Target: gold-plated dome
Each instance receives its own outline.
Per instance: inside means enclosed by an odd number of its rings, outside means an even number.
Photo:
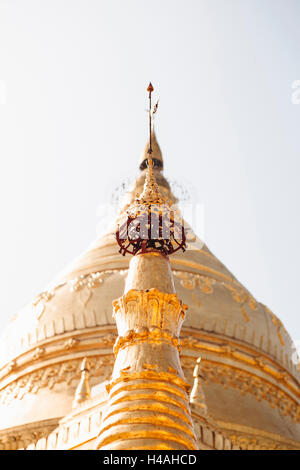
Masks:
[[[294,352],[292,341],[280,320],[265,306],[257,301],[204,245],[202,249],[175,254],[170,261],[178,297],[189,306],[181,333],[181,364],[188,381],[193,385],[193,373],[197,358],[201,356],[201,371],[208,414],[213,418],[224,435],[247,448],[300,448],[300,415],[299,370],[291,359]],[[72,412],[72,402],[81,374],[80,367],[84,356],[90,360],[90,389],[110,378],[114,360],[112,348],[117,336],[115,323],[112,317],[112,301],[122,295],[127,275],[129,259],[117,253],[115,240],[109,234],[97,240],[62,276],[17,314],[8,325],[0,341],[0,429],[0,446],[4,436],[22,434],[24,429],[44,429],[44,435],[56,425],[59,419]],[[164,176],[154,168],[161,177],[156,180],[162,192],[173,197]],[[144,182],[145,171],[141,172],[131,198]],[[162,154],[156,153],[153,142],[153,158]],[[196,427],[200,425],[196,419]]]

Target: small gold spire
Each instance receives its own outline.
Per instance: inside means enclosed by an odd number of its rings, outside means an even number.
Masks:
[[[163,168],[161,152],[158,143],[157,143],[155,135],[152,124],[152,116],[157,112],[158,106],[158,100],[152,110],[152,99],[151,95],[154,90],[153,86],[150,81],[147,91],[149,92],[149,139],[147,143],[146,147],[144,151],[142,161],[140,165],[140,169],[143,170],[147,167],[146,166],[151,159],[154,160],[154,164],[157,168],[161,169]],[[154,145],[154,153],[153,150],[153,143]]]
[[[207,417],[207,408],[206,401],[201,382],[202,378],[202,375],[200,369],[200,365],[201,357],[199,357],[196,362],[196,366],[195,366],[193,374],[194,382],[193,387],[191,391],[190,398],[190,403],[200,410],[200,414],[204,417]]]
[[[87,400],[91,397],[90,391],[89,378],[89,374],[90,366],[87,358],[84,358],[81,365],[81,378],[76,390],[74,400],[72,406],[73,410],[74,409],[80,404]]]
[[[139,199],[139,203],[145,203],[158,204],[165,203],[166,199],[162,197],[153,171],[153,160],[152,155],[153,151],[152,146],[152,138],[153,134],[152,129],[152,120],[151,122],[152,115],[151,94],[154,90],[153,86],[150,81],[147,91],[149,92],[149,147],[147,152],[148,156],[147,161],[147,170],[145,179],[144,188],[141,196]]]
[[[151,93],[152,93],[154,89],[150,81],[147,91],[149,92],[149,147],[148,152],[149,156],[148,161],[153,158],[152,157],[151,155],[152,153],[152,138],[151,140],[152,134],[152,112],[151,97]]]
[[[148,156],[146,162],[147,168],[145,176],[144,187],[141,196],[136,195],[135,199],[127,208],[117,226],[116,234],[116,238],[120,248],[119,252],[124,256],[129,253],[134,255],[151,251],[156,251],[165,255],[169,255],[181,249],[185,252],[186,244],[186,239],[184,227],[181,221],[175,220],[175,214],[172,201],[162,194],[156,180],[154,169],[155,161],[152,157],[151,124],[151,94],[153,90],[151,82],[147,90],[149,93],[149,148],[147,152]]]

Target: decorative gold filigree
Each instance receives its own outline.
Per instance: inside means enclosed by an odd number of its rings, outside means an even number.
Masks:
[[[21,400],[27,393],[36,394],[40,389],[44,388],[53,389],[57,384],[64,383],[71,385],[75,380],[78,381],[81,375],[80,367],[83,359],[81,358],[71,360],[44,367],[23,376],[19,379],[3,388],[0,392],[0,403],[4,404],[8,404],[15,399]],[[101,380],[106,380],[110,377],[114,360],[112,355],[106,356],[97,356],[89,357],[90,369],[90,376],[101,378]]]
[[[280,410],[283,415],[289,415],[297,423],[300,419],[300,404],[282,389],[262,378],[240,369],[231,366],[202,359],[201,364],[201,368],[204,383],[209,384],[210,382],[222,385],[225,389],[230,387],[239,390],[242,394],[249,393],[254,396],[259,401],[264,400],[268,402],[272,408],[276,408]],[[195,362],[194,358],[186,357],[182,357],[181,362],[186,376],[190,381]]]
[[[245,322],[249,322],[249,318],[247,314],[245,309],[245,305],[248,303],[249,307],[254,310],[257,308],[256,303],[252,296],[251,296],[245,291],[241,289],[238,289],[229,284],[222,282],[221,284],[230,292],[233,298],[236,302],[240,304],[240,308]]]
[[[118,335],[111,333],[107,333],[109,334],[104,335],[99,338],[99,346],[105,346],[103,347],[113,346],[116,340],[117,336]]]
[[[44,349],[46,348],[39,348],[39,347],[34,350],[33,357],[34,359],[38,359],[44,355],[46,350]]]
[[[239,361],[247,365],[257,366],[264,372],[270,375],[272,379],[284,383],[292,392],[300,397],[299,390],[299,380],[292,374],[284,369],[270,357],[266,356],[257,356],[256,350],[249,351],[249,349],[244,347],[239,344],[229,341],[225,343],[222,343],[214,341],[207,341],[194,336],[183,336],[180,342],[182,348],[195,350],[202,355],[202,351],[206,353],[220,354]]]
[[[255,437],[251,435],[239,434],[228,434],[232,442],[237,445],[243,450],[291,450],[296,448],[291,445],[276,442],[276,441],[269,439],[259,437]]]
[[[212,294],[214,290],[214,285],[218,283],[225,287],[231,294],[234,300],[239,304],[244,320],[248,323],[249,318],[245,309],[246,304],[253,310],[257,310],[257,303],[255,299],[247,292],[241,288],[239,288],[223,281],[206,276],[198,274],[178,271],[173,271],[174,276],[180,279],[180,284],[185,288],[189,290],[193,290],[198,288],[202,292],[208,294]]]
[[[47,423],[43,422],[42,423],[38,422],[36,423],[23,425],[12,429],[0,431],[0,450],[17,450],[21,448],[26,448],[29,444],[47,436],[51,432],[54,430],[58,423],[58,418],[53,420],[47,420]]]
[[[269,314],[273,323],[277,328],[277,331],[278,337],[282,346],[285,346],[285,342],[282,336],[281,331],[282,330],[285,334],[289,336],[287,331],[282,323],[276,315],[266,306],[264,306],[265,311]]]
[[[143,327],[137,328],[134,330],[128,330],[124,336],[119,336],[114,346],[114,352],[117,356],[118,351],[123,348],[127,347],[131,345],[143,342],[156,343],[160,343],[163,341],[168,342],[180,350],[179,339],[177,336],[173,336],[169,330],[164,329],[154,326],[149,328]]]
[[[185,272],[177,271],[173,271],[174,276],[180,279],[180,284],[185,288],[189,290],[193,290],[198,287],[202,292],[209,294],[213,294],[213,287],[216,281],[212,278],[197,274],[193,274]]]
[[[17,364],[18,363],[14,360],[11,361],[7,364],[5,372],[6,374],[10,374],[15,368],[16,370]]]
[[[109,276],[116,273],[120,273],[122,275],[126,274],[126,270],[119,270],[116,269],[112,270],[99,271],[94,273],[90,273],[85,275],[81,275],[73,279],[59,283],[50,289],[42,292],[36,296],[36,298],[32,301],[32,305],[35,309],[37,319],[40,319],[45,309],[46,304],[53,299],[58,289],[66,285],[68,286],[71,292],[77,292],[81,290],[85,287],[89,289],[93,289],[97,288],[102,285],[105,279]],[[89,295],[85,303],[85,304],[89,301],[90,297]]]
[[[51,347],[43,348],[38,348],[28,351],[27,359],[31,362],[32,360],[36,360],[41,358],[44,360],[48,359],[48,357],[53,357],[54,350],[58,356],[64,350],[73,350],[79,347],[79,346],[84,339],[80,337],[71,337],[65,340],[65,341],[62,345],[58,338],[58,340],[55,345],[55,348]],[[117,335],[113,333],[108,332],[97,337],[97,343],[98,347],[103,349],[112,348],[117,337]],[[9,375],[12,371],[19,372],[19,366],[22,365],[16,361],[18,360],[14,360],[9,363],[2,370],[1,379]]]
[[[176,294],[163,293],[156,289],[151,289],[148,291],[140,291],[132,289],[117,300],[113,301],[114,317],[121,315],[124,316],[124,321],[128,325],[128,329],[133,329],[141,324],[140,319],[142,319],[143,327],[150,329],[154,327],[170,331],[173,337],[178,337],[187,307],[178,298]],[[123,331],[119,333],[123,336],[127,331]]]
[[[72,349],[79,345],[80,344],[80,340],[78,338],[74,338],[72,337],[67,340],[64,345],[64,349],[68,349],[66,350]]]

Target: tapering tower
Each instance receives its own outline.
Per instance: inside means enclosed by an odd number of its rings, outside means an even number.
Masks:
[[[142,195],[131,204],[125,214],[125,219],[118,228],[116,236],[122,254],[130,253],[134,255],[130,262],[128,275],[123,296],[113,302],[114,315],[117,325],[118,337],[114,347],[116,358],[111,381],[107,387],[109,394],[107,408],[103,416],[101,428],[97,444],[98,449],[122,450],[135,449],[198,449],[189,406],[189,392],[190,386],[185,379],[179,359],[179,335],[187,307],[177,297],[168,256],[180,249],[185,250],[185,236],[184,227],[175,219],[175,215],[167,198],[161,195],[153,173],[151,119],[151,95],[153,88],[151,83],[148,88],[150,103],[150,131],[146,178]]]

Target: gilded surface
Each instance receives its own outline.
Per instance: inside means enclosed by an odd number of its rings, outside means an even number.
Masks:
[[[197,445],[189,407],[189,385],[185,380],[181,367],[178,351],[178,339],[186,308],[179,300],[176,294],[162,292],[155,288],[145,289],[152,281],[146,276],[144,282],[145,290],[130,289],[119,299],[113,302],[114,312],[119,335],[115,347],[116,359],[111,380],[107,387],[109,394],[107,407],[103,414],[103,419],[96,447],[103,450],[132,449],[196,449]],[[139,272],[138,265],[134,264],[130,268]],[[160,254],[164,263],[168,264],[169,260]],[[143,253],[138,258],[138,262],[142,263]],[[131,277],[134,286],[134,273]]]
[[[28,394],[37,394],[39,390],[45,388],[52,390],[59,384],[65,383],[68,386],[79,380],[81,376],[81,368],[82,358],[66,361],[43,367],[31,373],[26,374],[16,381],[13,382],[0,391],[0,403],[4,404],[8,404],[15,400],[21,400]],[[99,356],[93,357],[89,357],[90,369],[89,373],[91,377],[97,377],[101,381],[106,380],[110,377],[113,363],[113,357],[109,354],[107,357]]]
[[[296,423],[300,421],[300,406],[299,401],[277,386],[267,380],[252,373],[246,371],[239,368],[211,361],[201,360],[201,369],[204,383],[213,383],[221,385],[226,389],[231,388],[238,390],[243,395],[248,393],[254,396],[258,401],[265,400],[271,407],[279,410],[284,416],[289,415]],[[195,361],[188,357],[182,357],[182,363],[183,369],[188,377],[191,373]]]
[[[177,294],[189,307],[183,327],[184,332],[179,345],[176,335],[158,327],[133,327],[128,334],[125,330],[115,348],[116,356],[132,349],[132,340],[143,344],[162,345],[166,348],[182,349],[181,364],[190,385],[194,383],[193,372],[197,357],[201,354],[202,380],[213,412],[214,410],[210,389],[214,387],[213,396],[216,401],[229,403],[216,430],[206,425],[197,408],[193,409],[194,426],[200,448],[232,449],[272,449],[299,448],[299,369],[290,361],[293,350],[290,338],[283,324],[269,309],[257,302],[205,246],[200,250],[177,255],[171,259]],[[116,253],[116,243],[109,235],[95,241],[93,246],[47,290],[41,293],[26,309],[15,315],[1,343],[0,386],[1,426],[4,412],[12,413],[7,425],[12,428],[0,431],[0,449],[26,448],[30,441],[30,448],[94,448],[101,421],[102,408],[93,402],[88,417],[82,407],[78,406],[78,415],[51,432],[57,420],[47,424],[37,410],[43,393],[47,391],[47,399],[42,405],[46,410],[49,403],[71,396],[80,380],[80,363],[87,354],[91,361],[90,378],[94,384],[103,382],[111,377],[114,361],[112,350],[116,337],[111,311],[111,301],[122,294],[129,261]],[[241,428],[239,419],[231,423],[232,405],[237,395],[231,393],[239,394],[239,403],[245,416],[255,417],[254,430]],[[148,357],[141,363],[139,372],[135,370],[136,381],[153,380],[153,373],[161,374],[161,369],[155,365],[147,348]],[[175,201],[167,181],[161,172],[154,169],[159,188],[169,200]],[[26,398],[32,399],[32,408],[24,418],[22,426],[14,426],[14,416],[23,414]],[[145,172],[142,172],[128,198],[132,201],[143,189]],[[175,377],[176,366],[172,363],[165,373]],[[122,370],[123,377],[128,377],[129,370]],[[162,159],[160,149],[158,154],[152,157]],[[111,329],[104,336],[102,328]],[[142,391],[137,389],[136,394],[140,397]],[[149,396],[155,392],[153,387],[149,392]],[[68,411],[62,406],[64,416]],[[132,403],[128,401],[127,406],[131,409]],[[132,393],[131,389],[121,393]]]

